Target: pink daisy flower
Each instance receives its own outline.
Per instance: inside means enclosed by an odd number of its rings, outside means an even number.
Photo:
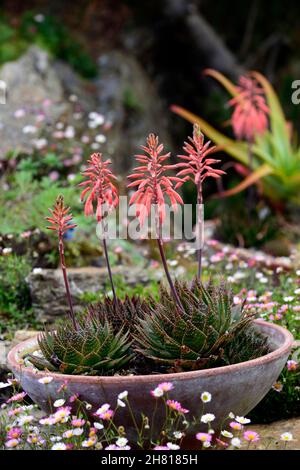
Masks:
[[[25,396],[27,395],[26,392],[21,392],[19,393],[14,395],[7,400],[7,404],[8,403],[19,401],[22,401]]]
[[[294,360],[290,360],[288,361],[287,362],[287,368],[289,371],[293,371],[297,369],[298,367],[298,363]]]
[[[177,412],[185,414],[189,412],[190,411],[182,407],[182,404],[181,406],[180,402],[173,400],[167,400],[167,402],[166,402],[170,409],[174,410],[175,411],[179,411]]]
[[[242,424],[235,421],[231,421],[233,422],[230,422],[229,426],[233,429],[236,430],[240,430],[244,427],[243,426]]]
[[[22,431],[21,429],[17,427],[12,427],[7,433],[8,440],[9,439],[17,439],[22,435]]]
[[[196,439],[202,442],[211,442],[212,438],[212,435],[208,433],[204,433],[200,432],[196,434]]]
[[[17,439],[12,439],[8,440],[5,444],[6,447],[8,448],[12,448],[16,447],[19,443],[19,440]]]
[[[74,418],[71,422],[71,424],[75,427],[80,427],[84,425],[86,421],[84,419],[76,418],[75,420]]]
[[[260,438],[258,433],[254,431],[250,430],[246,431],[245,431],[243,435],[244,439],[249,442],[257,442],[259,439]]]
[[[158,385],[158,388],[164,392],[167,392],[173,389],[174,387],[172,383],[170,382],[163,382]]]

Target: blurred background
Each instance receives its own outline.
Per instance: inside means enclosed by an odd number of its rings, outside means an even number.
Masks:
[[[8,86],[7,104],[0,106],[1,185],[7,194],[3,196],[0,232],[4,235],[40,227],[39,218],[49,203],[47,180],[64,187],[67,181],[76,183],[80,168],[90,152],[99,150],[112,157],[116,172],[122,176],[133,164],[132,156],[150,131],[156,132],[174,156],[179,153],[184,139],[191,134],[191,124],[172,112],[170,108],[174,103],[192,111],[229,136],[233,134],[229,122],[232,110],[228,105],[229,95],[217,82],[202,73],[207,68],[216,69],[234,81],[249,70],[258,70],[274,85],[288,122],[296,133],[299,129],[299,106],[291,103],[292,82],[300,77],[299,45],[300,37],[298,25],[299,2],[274,0],[270,6],[259,0],[209,2],[205,0],[155,0],[150,2],[109,0],[63,2],[59,1],[1,1],[0,30],[0,77]],[[278,232],[282,213],[288,207],[292,225],[298,216],[294,206],[290,212],[289,200],[279,198],[274,202],[261,194],[259,201],[263,221],[254,214],[254,227],[245,229],[245,220],[250,214],[243,214],[245,192],[236,197],[207,203],[206,218],[213,219],[223,214],[225,204],[227,217],[218,233],[219,238],[242,246],[263,245],[270,240],[266,249],[288,252],[288,240],[276,245],[273,239]],[[232,157],[224,152],[222,159],[228,174],[223,183],[227,188],[241,182],[241,168],[232,163]],[[20,207],[7,214],[10,200],[15,197],[15,185],[19,187]],[[186,202],[195,201],[194,189],[188,185],[183,189]],[[38,186],[27,207],[23,195],[27,194],[32,182]],[[209,195],[216,192],[216,185],[208,185],[205,192]],[[235,220],[230,216],[235,206]]]
[[[0,227],[3,248],[13,246],[14,235],[24,237],[17,244],[21,253],[31,244],[30,252],[35,252],[35,265],[55,266],[57,259],[49,248],[49,242],[43,228],[43,215],[59,190],[65,194],[84,228],[89,231],[89,224],[78,212],[78,199],[75,187],[86,159],[92,151],[100,151],[112,158],[115,171],[123,178],[134,163],[133,156],[149,132],[156,132],[172,154],[175,161],[184,141],[192,131],[191,123],[174,112],[173,105],[180,106],[200,117],[223,134],[235,139],[230,123],[232,108],[227,104],[231,96],[217,81],[203,73],[208,68],[218,70],[236,84],[241,75],[253,69],[261,72],[274,87],[284,112],[292,147],[280,156],[280,140],[288,138],[271,133],[273,140],[268,150],[272,160],[288,161],[290,152],[293,165],[280,168],[281,174],[271,181],[267,178],[256,181],[254,207],[246,211],[247,189],[227,198],[211,196],[237,185],[254,170],[240,163],[229,150],[221,152],[222,166],[228,172],[220,187],[214,181],[205,187],[207,219],[213,220],[212,233],[219,240],[243,247],[256,246],[272,254],[287,255],[299,234],[299,191],[287,184],[291,175],[297,179],[300,167],[297,141],[300,105],[292,103],[292,82],[300,77],[299,45],[300,39],[298,24],[299,4],[295,1],[284,2],[276,0],[268,7],[260,0],[210,2],[205,0],[155,0],[150,2],[106,0],[63,2],[62,1],[2,1],[0,20],[0,79],[7,85],[7,103],[0,105],[1,198]],[[195,191],[193,185],[186,184],[183,189],[184,202],[195,202]],[[87,259],[91,248],[78,239],[80,246],[75,254],[87,250]],[[256,161],[257,168],[264,162]]]
[[[92,152],[101,152],[113,162],[114,170],[119,177],[120,194],[126,194],[126,176],[134,164],[134,156],[150,131],[157,133],[175,162],[184,142],[192,133],[192,123],[197,118],[206,137],[219,145],[225,137],[230,139],[217,156],[222,160],[218,167],[228,172],[221,182],[205,180],[204,193],[207,243],[205,250],[205,277],[227,273],[235,293],[243,298],[248,289],[249,303],[259,298],[269,320],[283,323],[299,338],[300,196],[300,104],[292,98],[294,81],[300,80],[300,1],[222,0],[215,2],[207,0],[75,0],[71,2],[58,0],[0,1],[0,346],[11,340],[18,329],[40,329],[43,321],[56,322],[66,311],[63,289],[54,270],[59,264],[56,239],[46,229],[45,217],[58,194],[63,194],[80,228],[66,233],[65,248],[76,304],[80,309],[83,302],[97,300],[109,289],[106,272],[92,271],[105,265],[93,219],[84,217],[78,187],[84,165]],[[205,72],[208,68],[219,71],[236,85],[241,75],[256,70],[268,80],[260,83],[269,106],[268,127],[264,135],[252,142],[252,164],[248,158],[249,142],[237,139],[231,121],[233,109],[228,103],[232,96],[219,82]],[[111,261],[117,276],[118,295],[146,293],[157,294],[158,254],[153,242],[130,243],[126,240],[114,240],[109,243]],[[258,417],[259,421],[299,414],[299,379],[284,376],[266,406],[266,418]],[[195,271],[195,253],[188,246],[168,243],[166,248],[172,274],[190,279]],[[195,185],[187,183],[181,190],[185,203],[196,203]],[[21,330],[18,341],[25,339]]]

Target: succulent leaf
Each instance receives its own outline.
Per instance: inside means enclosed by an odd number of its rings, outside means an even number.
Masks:
[[[137,318],[142,316],[144,312],[148,311],[153,300],[150,298],[148,303],[143,300],[138,296],[134,296],[130,297],[126,295],[124,300],[117,298],[116,301],[108,297],[107,297],[101,302],[94,303],[88,306],[87,311],[89,318],[103,322],[108,321],[112,324],[114,331],[118,332],[122,327],[127,331],[133,331],[135,328]]]
[[[253,318],[243,311],[243,305],[235,306],[233,302],[233,294],[223,282],[217,287],[210,282],[207,287],[195,280],[190,288],[186,283],[177,281],[175,286],[184,309],[183,313],[176,307],[170,293],[163,288],[161,289],[160,302],[152,303],[150,310],[144,313],[143,318],[139,319],[139,327],[134,335],[136,350],[145,356],[159,362],[172,365],[175,370],[200,368],[208,365],[212,365],[222,360],[226,346],[239,337],[239,344],[244,344],[241,333],[248,330]],[[234,356],[232,346],[229,353],[233,361]]]
[[[122,367],[132,358],[129,349],[131,343],[129,339],[129,332],[125,333],[123,328],[116,335],[112,324],[106,319],[88,316],[87,318],[78,320],[78,329],[76,330],[70,322],[58,327],[57,331],[47,332],[43,333],[38,339],[39,346],[46,361],[57,371],[67,374],[77,374],[100,375],[110,374]],[[34,360],[34,355],[29,358],[38,369],[42,362]]]

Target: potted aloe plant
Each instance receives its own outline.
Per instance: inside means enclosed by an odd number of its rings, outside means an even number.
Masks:
[[[147,145],[142,147],[143,153],[136,156],[139,165],[130,176],[129,188],[136,188],[129,204],[136,204],[136,214],[142,226],[153,205],[155,209],[155,235],[169,288],[161,287],[159,300],[126,297],[124,301],[117,297],[109,261],[107,240],[103,229],[102,241],[113,297],[89,306],[79,316],[74,314],[64,256],[63,235],[74,226],[70,210],[59,195],[48,221],[50,230],[57,232],[61,265],[69,309],[69,318],[54,331],[46,331],[35,338],[18,345],[10,351],[7,362],[29,396],[45,410],[57,399],[57,390],[67,384],[67,392],[91,404],[91,412],[102,403],[117,401],[119,396],[130,396],[131,407],[125,406],[120,410],[121,422],[134,432],[132,416],[137,427],[141,418],[135,410],[143,410],[144,417],[150,416],[152,405],[147,395],[159,384],[166,382],[176,387],[176,401],[188,404],[190,416],[199,417],[201,413],[196,396],[207,390],[215,397],[207,409],[216,416],[215,430],[230,411],[242,415],[246,414],[263,398],[277,378],[289,355],[293,339],[288,331],[276,325],[254,319],[245,312],[242,305],[234,305],[232,293],[226,282],[203,284],[201,278],[202,245],[198,246],[198,274],[192,284],[173,279],[168,269],[161,230],[165,215],[165,203],[168,198],[174,208],[183,202],[177,190],[187,179],[192,179],[197,185],[199,209],[197,234],[201,234],[203,222],[203,183],[208,176],[218,178],[224,173],[212,166],[219,162],[210,156],[218,149],[205,142],[199,127],[195,124],[193,136],[184,146],[185,155],[181,156],[181,163],[174,165],[167,164],[169,154],[163,154],[163,146],[152,133],[147,139]],[[104,160],[101,154],[93,154],[84,173],[82,198],[85,202],[85,215],[91,216],[96,213],[97,222],[104,226],[107,213],[118,205],[118,193],[109,160]],[[155,418],[157,423],[163,423],[166,409],[158,404]],[[41,378],[51,376],[47,384]],[[172,172],[179,169],[177,176]]]

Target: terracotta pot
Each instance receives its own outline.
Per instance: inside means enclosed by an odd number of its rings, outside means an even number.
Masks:
[[[153,412],[155,399],[149,393],[160,383],[166,381],[173,383],[175,389],[170,392],[170,397],[181,402],[183,406],[191,410],[187,416],[200,417],[202,408],[199,394],[206,390],[212,394],[212,402],[205,404],[205,412],[213,413],[216,417],[213,426],[216,430],[220,428],[222,422],[231,411],[237,415],[243,416],[250,412],[263,398],[277,379],[288,358],[293,342],[293,337],[287,330],[279,326],[260,320],[255,320],[256,325],[261,332],[268,336],[272,352],[256,359],[232,365],[210,369],[178,373],[154,375],[132,376],[111,376],[104,377],[67,375],[37,371],[32,368],[23,366],[20,360],[24,354],[35,350],[37,346],[37,339],[30,339],[21,343],[12,349],[8,356],[8,364],[26,392],[44,411],[49,411],[49,398],[52,402],[59,397],[57,391],[62,384],[67,383],[67,393],[71,395],[78,393],[81,399],[86,401],[93,405],[93,411],[104,403],[109,403],[114,407],[119,393],[127,389],[129,401],[138,421],[141,413],[151,418]],[[125,426],[129,436],[134,436],[134,430],[127,407],[119,409],[116,415],[116,422]],[[164,418],[164,409],[159,398],[154,429],[158,429]],[[53,376],[53,381],[46,385],[37,381],[44,376]],[[188,432],[192,434],[196,431],[191,427]],[[201,426],[197,425],[196,429],[201,431]]]

